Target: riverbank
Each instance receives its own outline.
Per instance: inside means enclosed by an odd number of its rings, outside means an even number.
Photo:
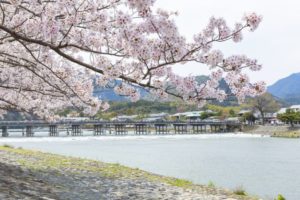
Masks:
[[[231,200],[235,199],[242,200],[251,200],[256,198],[248,196],[234,194],[234,192],[217,188],[212,185],[207,186],[203,185],[195,185],[188,181],[174,178],[166,177],[150,173],[137,169],[130,168],[116,164],[111,164],[90,160],[63,156],[21,149],[17,149],[9,147],[0,147],[0,199],[63,199],[110,199],[114,200],[129,199],[182,199],[186,200],[190,199],[209,200]]]
[[[260,125],[258,126],[246,126],[244,130],[245,133],[258,134],[263,135],[267,135],[271,137],[290,138],[300,138],[300,127],[292,127],[284,125],[285,126],[263,125],[265,126]]]

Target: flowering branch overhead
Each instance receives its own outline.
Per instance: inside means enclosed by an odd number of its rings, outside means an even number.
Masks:
[[[96,76],[98,85],[105,86],[116,80],[122,80],[121,84],[114,85],[114,90],[117,94],[127,96],[133,101],[139,100],[140,95],[135,86],[141,86],[160,98],[166,98],[171,95],[202,106],[208,99],[216,99],[222,101],[227,98],[226,92],[218,88],[219,82],[224,77],[232,92],[239,100],[243,100],[246,95],[254,96],[263,92],[265,87],[263,82],[250,83],[247,75],[242,70],[246,68],[257,72],[261,67],[256,60],[250,59],[243,55],[236,55],[225,58],[220,50],[213,49],[213,43],[229,41],[240,42],[243,38],[242,34],[243,30],[248,29],[253,32],[261,21],[261,17],[253,13],[245,16],[242,23],[237,23],[234,28],[229,28],[223,18],[211,18],[206,28],[194,36],[193,40],[189,41],[180,34],[173,18],[174,13],[168,12],[160,9],[153,11],[154,0],[100,0],[96,1],[88,0],[8,0],[0,2],[0,95],[0,109],[2,113],[11,108],[27,112],[32,112],[43,117],[52,116],[55,111],[63,107],[75,106],[89,114],[93,115],[100,109],[108,109],[108,104],[93,96],[93,81]],[[194,77],[182,77],[172,72],[172,65],[194,62],[206,65],[211,69],[210,79],[205,83],[201,84],[197,83]]]

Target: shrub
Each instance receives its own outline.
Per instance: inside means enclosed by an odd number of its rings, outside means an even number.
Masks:
[[[248,194],[246,192],[242,186],[241,186],[237,187],[237,188],[233,190],[233,193],[237,195],[245,196]]]
[[[215,184],[211,181],[209,181],[208,186],[208,187],[215,188]]]
[[[287,200],[282,196],[284,195],[278,194],[277,198],[274,200]]]
[[[13,146],[8,144],[4,144],[3,147],[8,148],[15,148]]]

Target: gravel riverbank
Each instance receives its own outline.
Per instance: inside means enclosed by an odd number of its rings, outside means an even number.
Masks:
[[[299,126],[293,127],[286,125],[279,126],[271,125],[260,125],[258,126],[254,126],[246,127],[244,131],[245,133],[249,133],[256,134],[265,135],[273,137],[292,138],[300,138],[300,128]]]
[[[9,147],[0,147],[0,200],[8,200],[23,199],[21,200],[42,199],[47,200],[51,199],[74,200],[81,199],[96,200],[137,200],[141,199],[150,200],[166,199],[175,200],[248,200],[257,199],[249,196],[237,195],[230,191],[219,189],[213,186],[195,185],[188,181],[184,180],[161,176],[149,173],[138,169],[134,169],[115,164],[110,164],[96,161],[56,155],[52,154],[13,148]]]

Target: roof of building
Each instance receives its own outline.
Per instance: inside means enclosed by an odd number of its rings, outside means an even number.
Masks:
[[[150,117],[146,118],[143,118],[142,121],[146,122],[150,122],[162,120],[162,118],[160,117]]]
[[[180,113],[177,113],[171,116],[176,117],[184,116],[187,117],[198,117],[202,115],[200,114],[205,112],[212,113],[214,112],[210,110],[207,110],[203,111],[192,111]]]
[[[226,121],[239,121],[241,119],[238,117],[230,117],[226,118]]]
[[[114,120],[121,120],[119,121],[126,120],[132,120],[138,117],[136,116],[138,115],[119,115],[121,116],[117,116],[111,119]]]
[[[160,113],[155,113],[147,115],[149,116],[149,118],[153,118],[164,117],[170,115],[167,113],[162,112]]]
[[[61,117],[60,120],[65,121],[83,121],[88,120],[91,118],[87,117]]]
[[[277,110],[277,114],[281,114],[285,113],[288,108],[281,108],[278,112]]]
[[[252,110],[246,109],[242,109],[244,110],[240,110],[238,114],[242,114],[252,112]]]
[[[293,105],[289,108],[292,109],[300,109],[300,105]]]

